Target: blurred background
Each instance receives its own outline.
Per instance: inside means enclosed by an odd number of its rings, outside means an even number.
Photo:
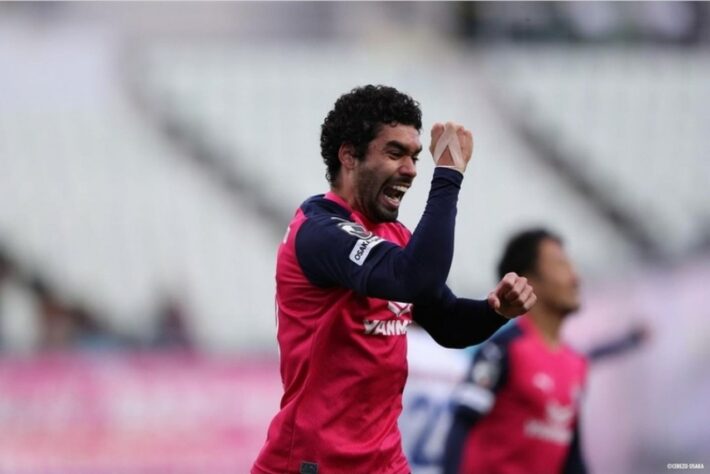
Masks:
[[[428,130],[435,121],[457,120],[474,131],[475,152],[460,199],[456,253],[449,284],[461,295],[483,297],[495,283],[494,268],[508,235],[528,225],[544,225],[562,234],[584,280],[585,308],[564,327],[567,339],[580,350],[639,326],[648,337],[639,349],[592,368],[583,409],[585,449],[592,473],[665,473],[667,463],[710,462],[710,144],[710,5],[703,3],[407,3],[82,3],[0,3],[0,472],[175,472],[246,473],[261,445],[281,395],[273,308],[275,252],[293,212],[306,197],[328,190],[319,147],[320,125],[339,94],[369,83],[393,85],[420,101],[424,116],[423,143],[428,146]],[[419,439],[431,412],[411,413],[406,402],[402,431],[414,473],[437,473],[435,441]],[[419,368],[431,345],[410,346],[412,386],[438,387],[442,398],[463,373],[465,362]],[[405,201],[400,220],[413,229],[423,209],[433,165],[428,158],[420,161],[418,180]],[[467,351],[452,356],[466,362]]]

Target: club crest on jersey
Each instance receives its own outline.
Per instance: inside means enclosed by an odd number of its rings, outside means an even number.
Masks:
[[[534,376],[531,383],[542,391],[546,393],[550,392],[554,389],[555,385],[555,381],[551,376],[544,372],[537,372]]]
[[[410,303],[405,303],[393,301],[388,301],[388,309],[394,313],[398,317],[411,312],[412,304]]]
[[[385,336],[395,336],[406,335],[408,326],[413,322],[407,319],[391,319],[389,320],[364,320],[364,332],[366,335]]]

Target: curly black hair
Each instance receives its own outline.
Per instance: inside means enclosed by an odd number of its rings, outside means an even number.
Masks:
[[[338,98],[333,109],[328,113],[321,127],[321,155],[327,167],[326,177],[331,184],[335,182],[341,166],[338,156],[340,146],[344,143],[354,145],[356,159],[363,160],[369,144],[376,136],[384,124],[399,124],[412,126],[421,131],[421,112],[418,101],[392,87],[380,85],[367,85],[354,89]]]

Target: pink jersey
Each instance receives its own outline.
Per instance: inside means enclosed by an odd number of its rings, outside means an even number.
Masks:
[[[466,474],[530,474],[561,473],[572,442],[578,417],[579,401],[586,374],[586,363],[583,357],[564,345],[556,349],[549,348],[534,325],[527,317],[520,317],[484,344],[477,353],[467,380],[453,395],[459,405],[455,423],[448,441],[449,455],[447,473]]]
[[[252,469],[252,474],[279,474],[288,473],[311,474],[409,474],[397,424],[407,372],[407,328],[411,323],[411,305],[364,296],[363,284],[372,265],[393,246],[405,247],[410,238],[410,232],[399,222],[373,224],[332,192],[308,199],[295,214],[278,252],[276,279],[278,338],[281,356],[281,373],[284,391],[279,412],[270,424],[266,442]],[[354,290],[323,278],[340,272]]]

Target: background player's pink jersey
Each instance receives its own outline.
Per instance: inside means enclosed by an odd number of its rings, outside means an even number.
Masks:
[[[460,433],[456,452],[461,458],[447,461],[450,465],[455,460],[459,467],[446,471],[461,474],[498,474],[561,473],[572,442],[578,415],[579,401],[586,374],[586,363],[582,355],[576,353],[565,344],[555,349],[547,345],[530,319],[522,316],[497,334],[481,347],[474,360],[468,381],[457,390],[454,398],[460,403],[455,424],[460,425],[475,414],[477,421]]]
[[[384,254],[385,240],[403,247],[410,239],[410,232],[399,222],[373,224],[358,212],[354,212],[336,195],[330,193],[307,200],[297,212],[279,249],[277,263],[277,296],[278,340],[281,353],[281,372],[284,388],[281,408],[269,427],[267,440],[251,472],[273,474],[292,473],[403,474],[409,472],[397,424],[407,372],[406,354],[407,350],[406,331],[411,322],[411,305],[363,296],[364,291],[350,290],[318,279],[317,265],[329,265],[314,254],[316,241],[323,253],[334,253],[335,265],[343,268],[328,270],[348,272],[356,288],[366,277],[372,263]],[[372,252],[380,245],[379,253]]]

